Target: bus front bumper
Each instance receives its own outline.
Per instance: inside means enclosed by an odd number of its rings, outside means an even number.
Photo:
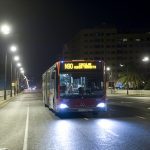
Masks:
[[[56,111],[57,112],[96,112],[107,111],[107,106],[105,102],[105,105],[97,107],[88,107],[84,108],[86,107],[72,108],[68,107],[62,108],[58,107]]]

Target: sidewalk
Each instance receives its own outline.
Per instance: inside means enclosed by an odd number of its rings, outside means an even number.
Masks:
[[[8,103],[12,100],[14,100],[12,99],[16,97],[15,96],[11,97],[9,96],[11,95],[7,95],[7,99],[5,101],[3,96],[0,96],[0,108],[4,106],[4,105]]]
[[[114,89],[116,90],[108,89],[107,92],[107,96],[121,96],[130,97],[128,96],[132,97],[150,97],[150,90],[128,90],[128,95],[127,94],[127,90],[120,90]]]
[[[107,96],[110,97],[150,97],[150,94],[127,94],[129,95],[122,93],[123,94],[119,93],[111,93],[113,94],[107,93]]]

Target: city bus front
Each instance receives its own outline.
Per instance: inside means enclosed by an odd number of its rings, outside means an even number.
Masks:
[[[59,104],[57,108],[57,112],[93,112],[106,111],[107,107],[106,102],[105,80],[104,75],[104,63],[100,61],[94,62],[63,62],[60,64],[59,85]]]

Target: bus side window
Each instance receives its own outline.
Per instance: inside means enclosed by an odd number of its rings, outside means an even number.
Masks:
[[[54,79],[55,79],[55,72],[52,72],[52,74],[51,78]]]

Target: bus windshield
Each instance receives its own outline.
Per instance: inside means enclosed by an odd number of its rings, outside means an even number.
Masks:
[[[87,98],[98,98],[102,97],[105,93],[104,92],[104,84],[103,71],[102,73],[99,69],[98,71],[91,71],[87,72],[83,71],[79,72],[69,72],[61,73],[60,76],[60,97],[63,98],[80,98],[78,97]]]

